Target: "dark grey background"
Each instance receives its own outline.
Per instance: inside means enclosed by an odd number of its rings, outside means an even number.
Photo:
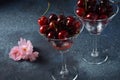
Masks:
[[[47,0],[0,0],[0,80],[51,80],[50,73],[50,69],[60,64],[61,60],[60,61],[60,56],[56,50],[52,48],[50,44],[41,36],[38,34],[39,27],[37,23],[37,19],[41,16],[46,9],[47,7]],[[70,54],[66,54],[67,56],[68,65],[75,65],[77,68],[78,66],[79,76],[77,80],[120,80],[120,11],[118,14],[103,32],[101,37],[101,43],[97,45],[104,45],[108,50],[109,60],[105,63],[101,65],[92,65],[88,64],[82,60],[82,54],[86,53],[87,49],[91,48],[92,45],[88,42],[91,41],[91,37],[85,28],[84,30],[79,37],[78,35],[78,37],[69,53]],[[8,54],[10,50],[13,46],[17,45],[17,42],[20,38],[21,37],[31,40],[34,46],[35,50],[39,51],[40,53],[39,58],[34,62],[22,61],[16,62],[9,58]],[[49,13],[53,12],[58,13],[63,13],[66,15],[74,15],[74,11],[73,11],[76,0],[48,0],[51,4],[50,10],[47,12]],[[106,42],[102,41],[102,39],[106,41]]]

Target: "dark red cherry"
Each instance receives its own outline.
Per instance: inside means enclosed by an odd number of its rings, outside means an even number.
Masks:
[[[102,6],[99,6],[98,11],[99,9],[99,14],[105,14],[107,10],[108,9]]]
[[[96,20],[98,19],[98,15],[93,13],[90,13],[86,15],[85,18],[85,19]]]
[[[92,5],[88,5],[87,8],[87,12],[94,12],[94,6]]]
[[[50,14],[49,19],[51,21],[55,20],[56,21],[57,21],[57,17],[58,18],[56,14]]]
[[[103,6],[109,5],[109,0],[100,0],[100,5]]]
[[[38,19],[38,23],[40,26],[45,25],[49,24],[48,23],[48,21],[47,17],[43,16]]]
[[[75,34],[79,33],[79,32],[81,28],[81,23],[79,21],[75,21],[74,24],[73,32],[74,31],[73,33]]]
[[[48,25],[42,25],[40,28],[40,33],[42,34],[46,34],[47,33]]]
[[[52,31],[48,33],[47,37],[49,38],[53,38],[54,40],[55,36],[55,33]]]
[[[94,6],[95,5],[97,1],[95,0],[87,0],[87,4],[93,5]]]
[[[76,19],[72,16],[67,16],[67,20],[71,20],[74,21]]]
[[[63,39],[68,38],[68,32],[65,30],[63,30],[58,33],[58,37],[59,39]]]
[[[66,18],[64,15],[59,15],[57,21],[60,22]]]
[[[59,15],[57,20],[59,27],[60,28],[61,28],[66,25],[66,17],[63,15]]]
[[[66,25],[69,29],[70,28],[73,26],[73,22],[75,22],[71,19],[69,19],[70,20],[67,20]]]
[[[81,17],[84,16],[85,12],[85,9],[83,8],[77,8],[76,10],[76,14]]]
[[[84,0],[78,0],[77,2],[77,6],[80,7],[84,7]]]
[[[58,22],[56,21],[51,21],[49,24],[49,29],[51,30],[55,30],[56,31],[58,24]]]

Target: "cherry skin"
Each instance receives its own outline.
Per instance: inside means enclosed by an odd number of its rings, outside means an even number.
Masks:
[[[99,6],[98,11],[99,9],[99,14],[105,14],[107,10],[105,7]]]
[[[63,15],[59,15],[57,20],[59,27],[58,26],[59,29],[63,28],[64,25],[65,27],[66,23],[66,17]]]
[[[68,38],[68,32],[65,30],[63,30],[58,33],[58,37],[59,39],[63,39]]]
[[[57,21],[60,22],[66,18],[64,15],[59,15]]]
[[[84,0],[78,0],[77,2],[77,6],[80,7],[84,7]]]
[[[70,28],[73,26],[73,21],[74,23],[75,19],[73,16],[68,16],[67,19],[66,26]]]
[[[73,26],[73,22],[75,22],[71,19],[69,19],[68,21],[67,19],[66,26],[70,28]]]
[[[46,34],[47,33],[48,25],[44,25],[40,27],[40,33],[42,34]]]
[[[67,20],[71,20],[74,21],[76,19],[72,16],[67,16]]]
[[[56,21],[57,21],[57,17],[58,18],[56,14],[50,14],[49,19],[51,21],[55,20]]]
[[[56,31],[58,23],[57,21],[51,21],[49,24],[49,29],[55,31]]]
[[[93,5],[94,6],[95,5],[97,1],[95,0],[87,0],[87,4]]]
[[[81,27],[81,23],[79,21],[75,21],[74,24],[74,32],[75,34],[79,33]]]
[[[83,8],[77,8],[76,10],[76,14],[81,17],[84,16],[85,12],[85,9]]]
[[[40,26],[45,25],[46,25],[48,24],[48,20],[46,16],[43,16],[38,19],[38,23]]]
[[[93,13],[90,13],[86,15],[85,18],[85,19],[96,20],[98,19],[98,15]]]
[[[52,31],[48,33],[47,37],[50,38],[54,39],[55,37],[54,32]]]

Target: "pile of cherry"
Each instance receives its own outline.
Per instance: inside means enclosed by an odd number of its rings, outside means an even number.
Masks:
[[[112,15],[113,11],[113,7],[111,5],[109,0],[78,0],[76,6],[77,4],[76,13],[79,17],[81,17],[85,19],[95,20],[102,19],[106,19],[110,16]]]
[[[50,14],[47,18],[47,16],[42,16],[38,19],[38,23],[40,27],[39,32],[40,30],[40,33],[44,35],[48,38],[57,39],[63,39],[71,37],[79,33],[79,32],[81,28],[81,22],[72,16],[58,15],[54,14]]]

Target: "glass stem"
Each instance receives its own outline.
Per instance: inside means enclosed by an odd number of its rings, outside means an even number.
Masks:
[[[93,50],[91,54],[92,57],[98,57],[99,55],[99,53],[97,48],[97,44],[98,38],[97,40],[97,35],[92,35],[94,36],[93,41]]]
[[[68,71],[66,63],[66,58],[65,60],[64,52],[61,51],[60,53],[61,53],[62,65],[62,67],[60,73],[62,76],[62,78],[66,77],[64,76],[67,75],[69,71]],[[65,52],[65,54],[66,54],[66,53]]]

